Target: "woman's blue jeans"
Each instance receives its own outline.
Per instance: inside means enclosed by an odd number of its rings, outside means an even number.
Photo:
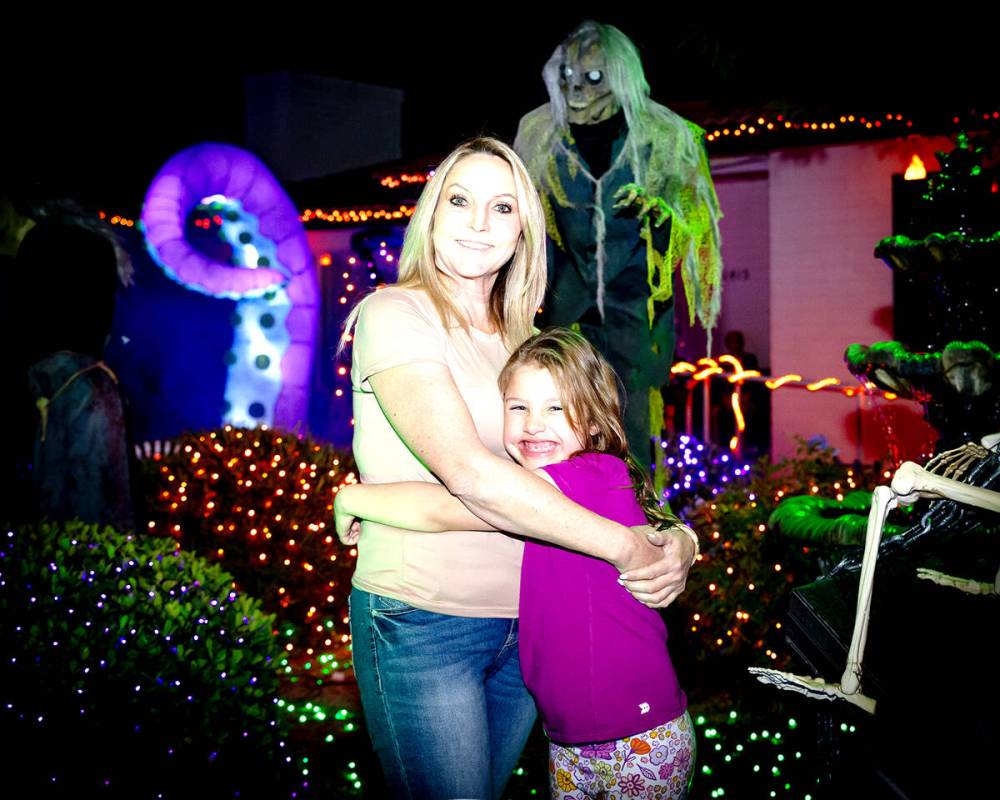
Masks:
[[[516,619],[476,618],[450,616],[421,610],[394,599],[354,589],[351,594],[351,620],[354,665],[369,733],[393,796],[415,800],[452,800],[456,798],[499,799],[525,743],[536,716],[535,704],[524,686],[519,667]]]

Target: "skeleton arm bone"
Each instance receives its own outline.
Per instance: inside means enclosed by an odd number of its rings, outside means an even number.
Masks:
[[[983,489],[927,471],[912,462],[904,462],[896,472],[891,481],[891,489],[898,497],[898,502],[908,504],[921,498],[940,499],[948,499],[968,505],[993,511],[1000,512],[1000,493]]]

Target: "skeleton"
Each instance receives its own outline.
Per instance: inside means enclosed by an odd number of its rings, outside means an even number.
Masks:
[[[992,453],[1000,441],[1000,434],[992,434],[982,439],[982,445],[971,443],[939,455],[922,468],[912,462],[904,462],[895,473],[889,485],[875,488],[868,523],[858,591],[855,621],[845,669],[838,684],[830,684],[817,677],[806,677],[767,668],[749,668],[761,682],[800,693],[815,699],[844,699],[873,714],[877,701],[861,693],[862,662],[866,641],[872,597],[874,573],[885,520],[890,510],[900,504],[910,504],[920,499],[947,500],[1000,513],[1000,492],[984,489],[958,480],[969,474]],[[937,571],[919,568],[917,577],[974,594],[1000,594],[1000,571],[993,585],[945,575]]]

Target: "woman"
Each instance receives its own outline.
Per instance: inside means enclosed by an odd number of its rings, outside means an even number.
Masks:
[[[419,480],[441,482],[476,514],[497,529],[527,535],[605,559],[623,571],[636,598],[650,605],[666,605],[682,590],[694,547],[683,533],[667,535],[662,547],[573,503],[548,483],[515,465],[505,454],[502,438],[502,406],[496,379],[511,350],[531,335],[533,316],[543,297],[545,276],[544,225],[540,203],[522,163],[507,145],[482,137],[462,145],[446,158],[424,190],[408,227],[400,260],[399,283],[365,299],[357,310],[352,373],[355,419],[354,451],[363,481],[377,483]],[[517,651],[517,601],[522,543],[516,538],[481,531],[421,534],[365,522],[350,602],[355,666],[369,730],[394,796],[417,798],[499,798],[530,730],[536,712],[520,676]]]

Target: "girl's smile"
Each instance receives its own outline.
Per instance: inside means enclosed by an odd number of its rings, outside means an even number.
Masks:
[[[572,425],[561,398],[561,392],[547,369],[531,365],[523,365],[513,372],[507,385],[504,400],[504,444],[509,454],[522,466],[532,469],[564,461],[585,448],[584,444]]]

